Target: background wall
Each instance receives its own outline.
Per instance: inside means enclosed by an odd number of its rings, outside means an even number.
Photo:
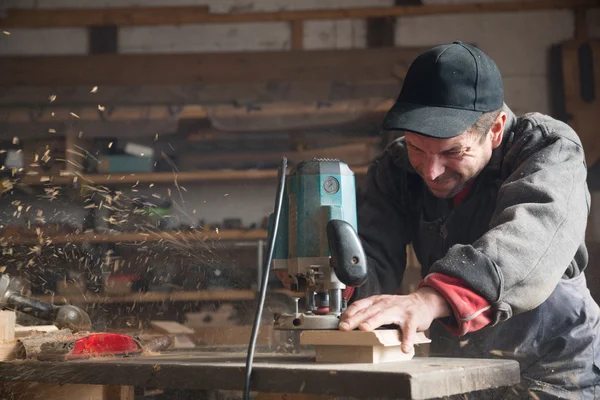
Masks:
[[[394,44],[398,46],[431,46],[456,40],[474,43],[490,55],[499,65],[505,80],[506,101],[516,113],[535,111],[550,113],[549,46],[573,37],[575,27],[573,13],[569,11],[537,11],[518,13],[498,13],[405,17],[397,18]],[[290,24],[275,22],[274,23],[220,24],[144,27],[124,27],[119,30],[118,51],[124,53],[148,53],[262,51],[290,49]],[[229,184],[187,185],[188,192],[184,195],[185,207],[196,211],[192,218],[187,218],[181,210],[176,212],[183,219],[203,219],[214,224],[226,217],[240,217],[245,224],[258,223],[272,209],[275,186],[270,182],[236,182]],[[310,0],[293,2],[281,0],[103,0],[8,0],[0,3],[0,9],[11,7],[29,8],[158,6],[163,5],[208,5],[211,12],[244,12],[346,7],[374,7],[395,5],[393,0]],[[6,34],[0,34],[0,55],[87,54],[88,38],[87,30],[82,28],[66,29],[15,29]],[[306,49],[333,49],[362,48],[366,46],[366,25],[364,21],[308,21],[304,28],[304,45]],[[588,30],[591,36],[600,37],[600,11],[588,12]],[[424,4],[463,3],[467,0],[423,0]],[[478,0],[478,2],[490,2],[499,0]]]

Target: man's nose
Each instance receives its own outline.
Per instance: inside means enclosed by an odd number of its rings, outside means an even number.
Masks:
[[[430,181],[434,180],[440,176],[445,172],[445,167],[442,160],[437,155],[433,155],[428,157],[423,167],[423,174],[425,179]]]

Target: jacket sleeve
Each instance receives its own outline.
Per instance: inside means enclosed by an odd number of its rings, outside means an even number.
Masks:
[[[367,257],[368,273],[367,283],[355,289],[352,300],[356,300],[378,294],[395,294],[401,282],[406,264],[406,246],[409,242],[406,213],[401,203],[398,190],[402,187],[403,178],[399,168],[394,166],[394,158],[390,153],[390,147],[374,161],[369,170],[366,181],[362,186],[357,199],[358,215],[358,231]]]
[[[566,124],[541,125],[533,118],[528,118],[504,159],[505,179],[500,188],[494,213],[490,222],[490,229],[473,244],[456,245],[451,248],[445,257],[433,264],[430,273],[439,273],[460,278],[492,305],[492,324],[508,319],[513,315],[533,309],[546,300],[569,268],[579,272],[587,262],[587,253],[583,245],[589,206],[589,194],[586,183],[587,171],[581,144],[575,133]]]

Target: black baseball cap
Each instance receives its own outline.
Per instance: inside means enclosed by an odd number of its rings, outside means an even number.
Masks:
[[[423,53],[414,60],[407,73],[399,97],[384,119],[383,128],[387,130],[398,130],[409,131],[436,138],[452,138],[462,133],[475,123],[483,113],[497,110],[503,107],[504,96],[502,78],[495,62],[480,50],[473,46],[458,41],[451,44],[435,47]]]

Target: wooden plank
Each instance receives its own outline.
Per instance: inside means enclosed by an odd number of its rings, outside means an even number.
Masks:
[[[154,330],[162,333],[175,334],[193,334],[194,330],[184,325],[174,321],[150,321],[150,324]]]
[[[409,362],[371,364],[315,364],[312,356],[302,355],[262,354],[258,353],[255,358],[252,376],[252,390],[259,392],[287,392],[346,396],[356,398],[436,398],[501,386],[517,384],[520,380],[518,361],[497,359],[422,358],[417,357]],[[210,352],[174,352],[155,356],[134,357],[127,359],[112,358],[83,360],[75,362],[20,362],[0,363],[0,375],[4,381],[40,381],[44,382],[128,385],[146,387],[150,381],[154,387],[174,387],[182,389],[241,390],[244,385],[245,363],[246,352],[230,354]],[[203,379],[190,379],[191,375]]]
[[[318,118],[322,116],[339,116],[358,118],[363,114],[380,113],[386,112],[394,105],[394,99],[388,99],[376,98],[372,99],[332,101],[325,104],[321,102],[308,103],[302,102],[256,103],[249,107],[243,107],[231,105],[221,105],[183,104],[175,107],[169,104],[146,106],[127,106],[121,105],[108,108],[93,106],[80,106],[36,108],[28,107],[8,107],[0,108],[0,121],[8,124],[23,123],[37,123],[67,121],[97,121],[103,123],[122,120],[191,119],[220,118],[251,119],[263,118],[268,119],[295,116],[313,120],[313,125],[318,125]]]
[[[525,2],[515,1],[484,3],[451,4],[356,8],[242,13],[209,13],[204,6],[172,7],[152,7],[85,9],[7,9],[5,18],[0,19],[0,28],[24,28],[90,26],[113,25],[126,26],[149,25],[167,25],[256,22],[320,20],[359,19],[370,18],[467,13],[527,11],[581,7],[597,7],[600,3],[596,0],[539,0]]]
[[[54,304],[75,304],[134,303],[157,302],[199,301],[243,301],[255,299],[255,292],[248,290],[214,290],[212,291],[205,291],[191,292],[193,291],[168,293],[156,292],[136,293],[120,296],[108,296],[91,293],[79,295],[65,296],[34,296],[40,300]]]
[[[40,325],[36,326],[15,326],[15,338],[21,338],[38,335],[42,335],[47,333],[54,332],[58,331],[58,328],[54,325]]]
[[[206,109],[201,105],[190,104],[176,107],[166,105],[138,106],[119,106],[106,108],[100,105],[80,107],[76,106],[39,108],[33,109],[29,107],[8,107],[0,109],[0,121],[7,124],[26,123],[44,123],[68,121],[74,122],[83,121],[95,121],[103,123],[114,121],[131,120],[152,120],[175,119],[201,119],[207,117]]]
[[[193,340],[188,336],[186,335],[176,335],[173,337],[173,341],[172,348],[175,349],[193,349],[197,347]]]
[[[382,48],[376,49],[326,50],[303,52],[274,52],[155,54],[124,54],[0,57],[0,87],[26,85],[35,86],[88,85],[90,89],[94,86],[111,85],[170,85],[193,84],[201,85],[212,84],[252,84],[270,82],[271,86],[284,83],[315,82],[366,82],[389,81],[393,78],[391,72],[395,64],[409,64],[422,52],[422,48]]]
[[[366,346],[397,346],[401,344],[401,334],[400,330],[394,329],[384,329],[367,332],[355,330],[356,331],[321,330],[307,331],[303,331],[300,336],[300,343],[304,345],[323,345]],[[426,343],[431,342],[421,331],[416,336],[415,344]]]
[[[213,170],[186,172],[170,173],[150,173],[128,174],[117,173],[110,175],[103,175],[87,174],[71,176],[67,175],[63,176],[25,176],[19,179],[19,183],[26,185],[46,185],[50,184],[61,185],[67,185],[78,181],[82,184],[95,185],[127,185],[139,183],[169,183],[221,181],[250,180],[257,180],[276,179],[278,174],[278,170],[270,169],[260,170]],[[355,175],[362,175],[366,174],[368,167],[362,166],[353,166],[351,167]]]
[[[15,245],[27,245],[42,244],[47,245],[93,243],[125,243],[130,242],[143,243],[158,242],[167,243],[198,242],[224,240],[251,241],[256,240],[264,240],[267,236],[267,231],[262,229],[240,230],[232,230],[226,230],[199,232],[180,232],[176,231],[170,232],[136,232],[113,234],[88,233],[80,234],[60,235],[58,236],[42,234],[36,237],[0,237],[0,243]]]

